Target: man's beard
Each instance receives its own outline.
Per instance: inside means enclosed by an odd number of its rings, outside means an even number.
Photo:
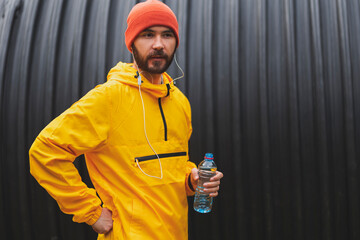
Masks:
[[[163,50],[155,50],[145,57],[140,55],[137,50],[135,46],[133,44],[132,48],[134,57],[137,65],[139,69],[140,69],[151,74],[160,74],[166,71],[171,63],[173,59],[175,52],[170,56],[164,53]],[[165,60],[165,64],[159,61],[154,61],[153,59],[153,63],[152,66],[149,66],[148,61],[155,56],[158,58],[162,58]]]

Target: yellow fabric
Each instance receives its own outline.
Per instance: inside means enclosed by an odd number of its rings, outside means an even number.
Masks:
[[[141,88],[146,114],[146,129],[149,140],[157,154],[182,153],[186,155],[161,157],[163,179],[152,178],[143,174],[136,164],[135,158],[154,155],[145,138],[143,123],[143,111],[136,78],[136,71],[130,64],[120,63],[109,72],[107,82],[96,87],[48,125],[37,137],[30,150],[30,172],[58,203],[63,212],[74,215],[73,220],[77,222],[85,222],[91,225],[95,223],[101,214],[101,203],[112,211],[114,223],[112,231],[106,235],[99,235],[99,239],[158,239],[176,239],[183,240],[188,238],[187,210],[188,211],[187,195],[195,194],[190,189],[187,182],[188,175],[195,164],[188,161],[188,141],[192,132],[190,106],[188,100],[173,84],[169,76],[164,73],[164,84],[154,86],[143,75]],[[96,190],[88,188],[82,181],[73,163],[76,157],[84,153],[90,177]],[[157,159],[138,162],[145,173],[155,176],[160,176],[160,166]],[[167,126],[167,141],[165,141],[165,128],[159,105],[158,98],[161,98],[161,103]],[[170,85],[169,96],[166,84]]]

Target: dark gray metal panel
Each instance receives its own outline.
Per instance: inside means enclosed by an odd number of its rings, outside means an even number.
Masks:
[[[360,4],[358,0],[297,0],[228,0],[224,1],[202,0],[165,0],[178,16],[180,28],[180,46],[177,52],[178,62],[185,72],[185,77],[178,81],[178,85],[188,97],[192,105],[194,131],[190,143],[190,158],[199,164],[205,152],[214,152],[218,168],[225,173],[219,197],[215,199],[213,213],[205,215],[194,213],[190,197],[189,224],[189,239],[341,239],[360,240],[360,147],[360,75]],[[71,217],[60,213],[57,205],[29,174],[27,152],[34,139],[44,126],[97,84],[106,81],[106,73],[119,61],[130,61],[131,57],[124,43],[127,13],[138,0],[53,0],[49,1],[31,0],[1,0],[0,5],[0,177],[0,227],[3,239],[96,239],[96,234],[85,224],[72,224]],[[81,157],[75,163],[85,182],[91,186],[84,162]],[[182,74],[173,63],[168,71],[174,78]]]
[[[24,235],[30,234],[31,224],[31,214],[28,209],[31,201],[30,189],[28,183],[29,178],[27,161],[24,161],[23,156],[27,156],[27,127],[24,122],[27,117],[27,104],[28,82],[22,80],[27,78],[31,63],[30,58],[32,33],[34,29],[33,15],[36,13],[37,1],[31,2],[17,2],[16,10],[17,14],[13,15],[8,42],[9,49],[3,59],[5,62],[5,72],[3,76],[4,81],[1,81],[4,88],[2,93],[1,110],[1,125],[6,127],[2,127],[2,150],[6,150],[1,154],[2,162],[2,173],[1,173],[3,188],[7,190],[2,195],[4,202],[4,212],[9,225],[5,235],[9,238],[19,239],[24,238]],[[19,227],[24,231],[18,231]]]
[[[359,13],[360,5],[360,1],[351,1],[349,2],[343,3],[342,21],[347,22],[347,25],[344,29],[344,39],[348,36],[348,46],[344,49],[346,53],[343,58],[344,67],[346,70],[345,95],[346,99],[345,103],[346,107],[345,114],[346,137],[347,141],[346,148],[347,170],[348,197],[349,201],[348,210],[349,208],[349,226],[350,238],[355,239],[360,236],[360,230],[357,226],[360,218],[360,197],[359,158],[360,148],[358,147],[360,142],[360,129],[359,125],[360,117],[360,98],[359,94],[360,86],[360,67],[355,66],[359,66],[360,58],[360,49],[359,45],[360,37],[359,31],[352,32],[354,31],[351,29],[360,29],[360,17]]]

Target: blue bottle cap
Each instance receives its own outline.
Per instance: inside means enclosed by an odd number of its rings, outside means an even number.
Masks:
[[[204,158],[206,159],[204,160],[213,160],[214,158],[213,159],[213,154],[211,153],[206,153]]]

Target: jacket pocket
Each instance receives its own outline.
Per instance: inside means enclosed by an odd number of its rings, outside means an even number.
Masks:
[[[158,156],[160,159],[163,158],[178,157],[181,156],[186,156],[186,152],[173,152],[175,153],[170,153],[158,154]],[[150,156],[135,157],[135,163],[136,161],[141,162],[151,160],[157,159],[157,155],[148,155]]]
[[[181,182],[185,181],[186,172],[187,152],[178,152],[162,153],[158,154],[160,161],[156,155],[151,155],[136,157],[133,158],[134,165],[136,169],[137,175],[142,183],[139,185],[144,186],[151,186],[164,184],[168,184],[176,182]],[[158,179],[162,177],[161,181]]]

